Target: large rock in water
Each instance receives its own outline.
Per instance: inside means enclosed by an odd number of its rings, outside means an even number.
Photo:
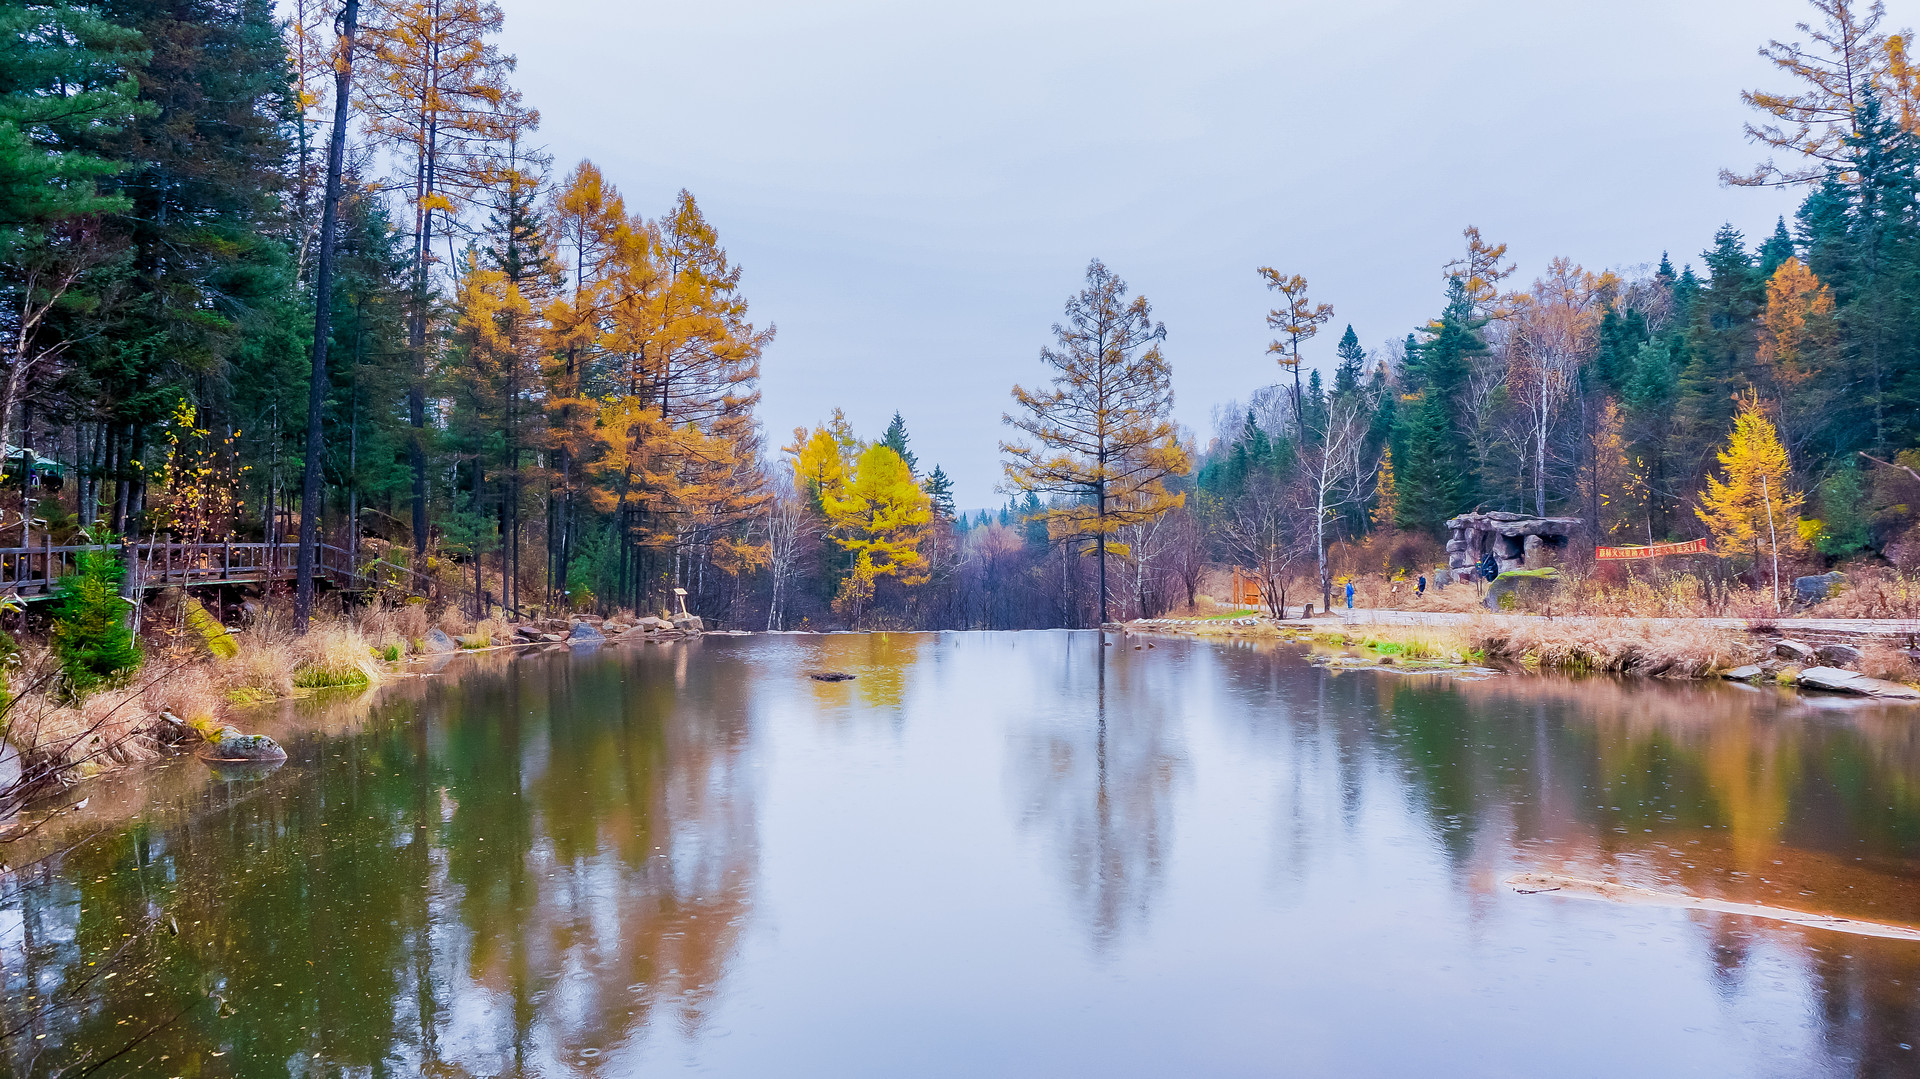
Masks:
[[[428,632],[422,640],[423,650],[429,653],[440,654],[455,652],[459,650],[460,646],[440,628],[436,627]]]
[[[688,614],[676,614],[671,620],[671,625],[673,629],[690,634],[703,633],[703,622],[699,616]]]
[[[1871,678],[1859,673],[1831,667],[1811,667],[1800,672],[1797,681],[1800,685],[1825,690],[1891,700],[1920,701],[1920,689],[1894,682]]]
[[[207,756],[218,760],[233,761],[284,761],[287,755],[274,739],[264,735],[248,735],[231,726],[225,726],[220,729],[212,740]]]
[[[1795,598],[1800,605],[1812,605],[1828,598],[1833,593],[1834,587],[1846,580],[1846,575],[1839,571],[1833,571],[1820,575],[1794,578]]]
[[[593,625],[585,622],[578,622],[573,624],[568,636],[569,641],[576,644],[585,643],[597,643],[604,642],[605,636],[600,630]]]

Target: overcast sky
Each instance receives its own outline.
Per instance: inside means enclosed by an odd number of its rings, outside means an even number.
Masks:
[[[965,508],[1000,504],[998,453],[1010,385],[1044,378],[1037,354],[1090,258],[1102,257],[1166,322],[1180,421],[1206,435],[1212,406],[1275,381],[1260,264],[1304,275],[1337,319],[1306,351],[1324,368],[1346,323],[1373,349],[1438,313],[1444,263],[1459,253],[1466,224],[1511,247],[1525,281],[1558,254],[1595,269],[1697,259],[1722,221],[1758,240],[1795,201],[1788,193],[1722,188],[1717,169],[1749,166],[1763,155],[1743,140],[1742,88],[1783,85],[1755,49],[1811,13],[1802,0],[1345,0],[1341,3],[1087,0],[898,0],[502,0],[521,84],[560,172],[590,156],[649,217],[666,209],[679,187],[693,191],[739,265],[756,321],[779,327],[765,360],[763,417],[773,446],[842,405],[862,436],[875,437],[898,408],[923,466],[944,465]],[[1895,0],[1888,26],[1909,24],[1911,4]]]

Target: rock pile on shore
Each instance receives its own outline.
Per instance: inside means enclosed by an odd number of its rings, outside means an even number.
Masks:
[[[1902,683],[1872,677],[1858,670],[1863,655],[1859,647],[1843,643],[1809,643],[1789,638],[1778,638],[1769,642],[1771,655],[1759,662],[1738,666],[1723,672],[1721,677],[1740,682],[1770,681],[1781,684],[1891,700],[1920,701],[1920,690]]]
[[[605,618],[595,615],[578,615],[571,618],[538,619],[515,625],[512,630],[516,640],[523,643],[580,644],[606,641],[647,642],[663,642],[700,636],[705,630],[700,616],[676,615],[669,619],[650,615],[626,621]]]

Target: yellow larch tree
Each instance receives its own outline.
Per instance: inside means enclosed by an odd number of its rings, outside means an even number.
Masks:
[[[1796,403],[1796,409],[1782,408],[1782,425],[1789,445],[1797,444],[1815,424],[1811,419],[1824,410],[1823,402],[1813,399],[1809,394],[1813,373],[1829,363],[1838,335],[1832,293],[1802,261],[1791,256],[1780,265],[1768,282],[1757,355],[1766,390],[1776,400]]]
[[[425,554],[427,539],[426,384],[432,369],[428,324],[432,316],[433,241],[437,215],[455,218],[496,175],[498,147],[537,126],[539,116],[521,105],[520,94],[506,82],[515,62],[490,41],[504,25],[502,11],[492,0],[372,0],[360,33],[365,57],[355,72],[363,122],[375,146],[398,156],[405,171],[404,198],[411,215],[412,296],[408,332],[411,372],[407,395],[408,418],[413,431],[407,447],[413,482],[412,525],[416,552]]]
[[[793,469],[796,481],[815,501],[822,501],[826,492],[838,490],[853,470],[863,446],[854,437],[841,409],[836,408],[828,425],[815,427],[810,431],[803,427],[794,429],[794,441],[783,450],[793,458]]]
[[[610,283],[618,255],[630,241],[631,224],[620,194],[592,161],[581,161],[552,194],[544,215],[547,249],[553,253],[564,283],[542,313],[546,332],[542,387],[547,424],[549,581],[565,589],[578,536],[580,508],[588,503],[587,478],[600,444],[601,401],[593,388],[599,381],[600,335],[614,291]]]
[[[926,559],[922,549],[932,518],[931,500],[898,453],[886,444],[876,442],[866,447],[847,481],[821,491],[821,504],[834,542],[853,556],[853,562],[840,587],[835,606],[857,626],[879,581],[889,577],[910,588],[928,580]]]
[[[761,514],[770,495],[756,467],[760,446],[752,411],[758,400],[759,358],[775,332],[750,323],[739,276],[690,192],[681,191],[672,210],[658,222],[634,222],[614,250],[609,303],[599,339],[617,422],[608,424],[604,407],[601,438],[619,449],[608,456],[621,466],[610,474],[621,546],[621,581],[637,605],[648,582],[669,577],[677,584],[712,563],[724,571],[755,563],[762,552],[734,536],[733,527]],[[656,553],[671,560],[665,567],[648,561]]]
[[[1580,473],[1579,484],[1581,496],[1588,508],[1595,534],[1601,541],[1626,535],[1639,517],[1633,495],[1634,477],[1625,439],[1625,412],[1617,401],[1604,397],[1589,436],[1588,465]]]
[[[1901,128],[1906,131],[1920,133],[1920,65],[1915,65],[1908,55],[1913,35],[1905,32],[1888,36],[1883,48],[1885,59],[1876,82],[1885,105]]]
[[[1730,441],[1718,455],[1721,475],[1708,477],[1696,514],[1712,533],[1718,553],[1725,557],[1750,557],[1756,572],[1763,567],[1767,553],[1772,555],[1775,598],[1778,604],[1778,557],[1783,549],[1792,554],[1801,548],[1803,495],[1791,489],[1791,465],[1773,423],[1767,416],[1756,393],[1750,391],[1741,397]]]
[[[1467,225],[1462,234],[1467,243],[1466,253],[1460,258],[1449,261],[1443,269],[1443,279],[1460,278],[1477,318],[1487,321],[1498,321],[1510,318],[1516,314],[1527,297],[1521,294],[1501,291],[1501,282],[1515,273],[1518,266],[1507,259],[1509,244],[1495,244],[1485,240],[1478,226]]]
[[[1369,519],[1376,529],[1390,529],[1394,527],[1399,498],[1390,448],[1384,448],[1377,475],[1372,508]]]
[[[1333,318],[1334,308],[1326,303],[1314,304],[1308,297],[1308,281],[1301,275],[1284,275],[1271,267],[1260,267],[1258,271],[1270,290],[1280,292],[1284,305],[1269,311],[1266,325],[1280,335],[1268,345],[1267,352],[1275,357],[1282,370],[1292,372],[1291,404],[1296,424],[1299,445],[1307,444],[1306,415],[1302,385],[1302,345],[1318,333],[1320,327]]]
[[[1815,23],[1801,22],[1795,27],[1810,38],[1808,44],[1772,40],[1759,53],[1800,85],[1790,92],[1755,90],[1742,92],[1744,102],[1770,119],[1744,128],[1749,140],[1803,159],[1782,164],[1770,158],[1745,174],[1722,169],[1721,182],[1741,186],[1769,186],[1818,183],[1830,168],[1845,169],[1849,151],[1847,141],[1856,134],[1856,114],[1868,94],[1876,91],[1889,97],[1903,120],[1911,118],[1912,78],[1905,56],[1908,35],[1889,36],[1877,30],[1885,15],[1883,0],[1809,0],[1819,16]]]
[[[446,380],[446,391],[455,398],[451,433],[464,448],[461,458],[469,472],[469,488],[477,502],[484,498],[490,478],[486,472],[488,451],[497,439],[512,449],[524,395],[533,383],[540,357],[541,329],[535,319],[533,306],[520,287],[507,273],[483,263],[470,250],[464,270],[458,277],[454,306],[453,358],[460,375]],[[515,606],[510,559],[502,554],[502,604]],[[472,551],[477,583],[481,572],[481,544]],[[484,593],[483,585],[476,583],[476,602]],[[502,539],[511,539],[512,529],[509,524]]]
[[[1096,258],[1086,270],[1086,286],[1067,301],[1064,322],[1053,327],[1056,344],[1042,349],[1041,360],[1055,372],[1047,387],[1032,390],[1016,385],[1011,392],[1020,411],[1003,415],[1003,422],[1024,432],[1033,441],[1001,442],[1007,489],[1053,497],[1047,511],[1049,536],[1059,542],[1089,541],[1098,565],[1100,621],[1106,622],[1108,610],[1108,552],[1126,555],[1112,539],[1120,529],[1141,523],[1182,504],[1184,496],[1165,490],[1164,479],[1187,472],[1188,462],[1170,418],[1172,403],[1171,372],[1161,347],[1167,330],[1151,319],[1151,307],[1144,296],[1127,299],[1127,285]]]

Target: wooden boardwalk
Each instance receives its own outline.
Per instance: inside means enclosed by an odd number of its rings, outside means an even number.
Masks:
[[[143,592],[165,588],[293,581],[297,575],[298,543],[200,543],[144,542],[123,544],[119,551],[128,568],[129,588]],[[74,572],[78,553],[98,548],[87,545],[54,545],[49,538],[36,546],[0,548],[0,596],[12,596],[29,603],[51,597],[60,577]],[[356,564],[351,552],[324,542],[316,550],[316,580],[335,590],[362,591],[394,586],[410,593],[424,593],[428,580],[415,570],[384,562]]]

